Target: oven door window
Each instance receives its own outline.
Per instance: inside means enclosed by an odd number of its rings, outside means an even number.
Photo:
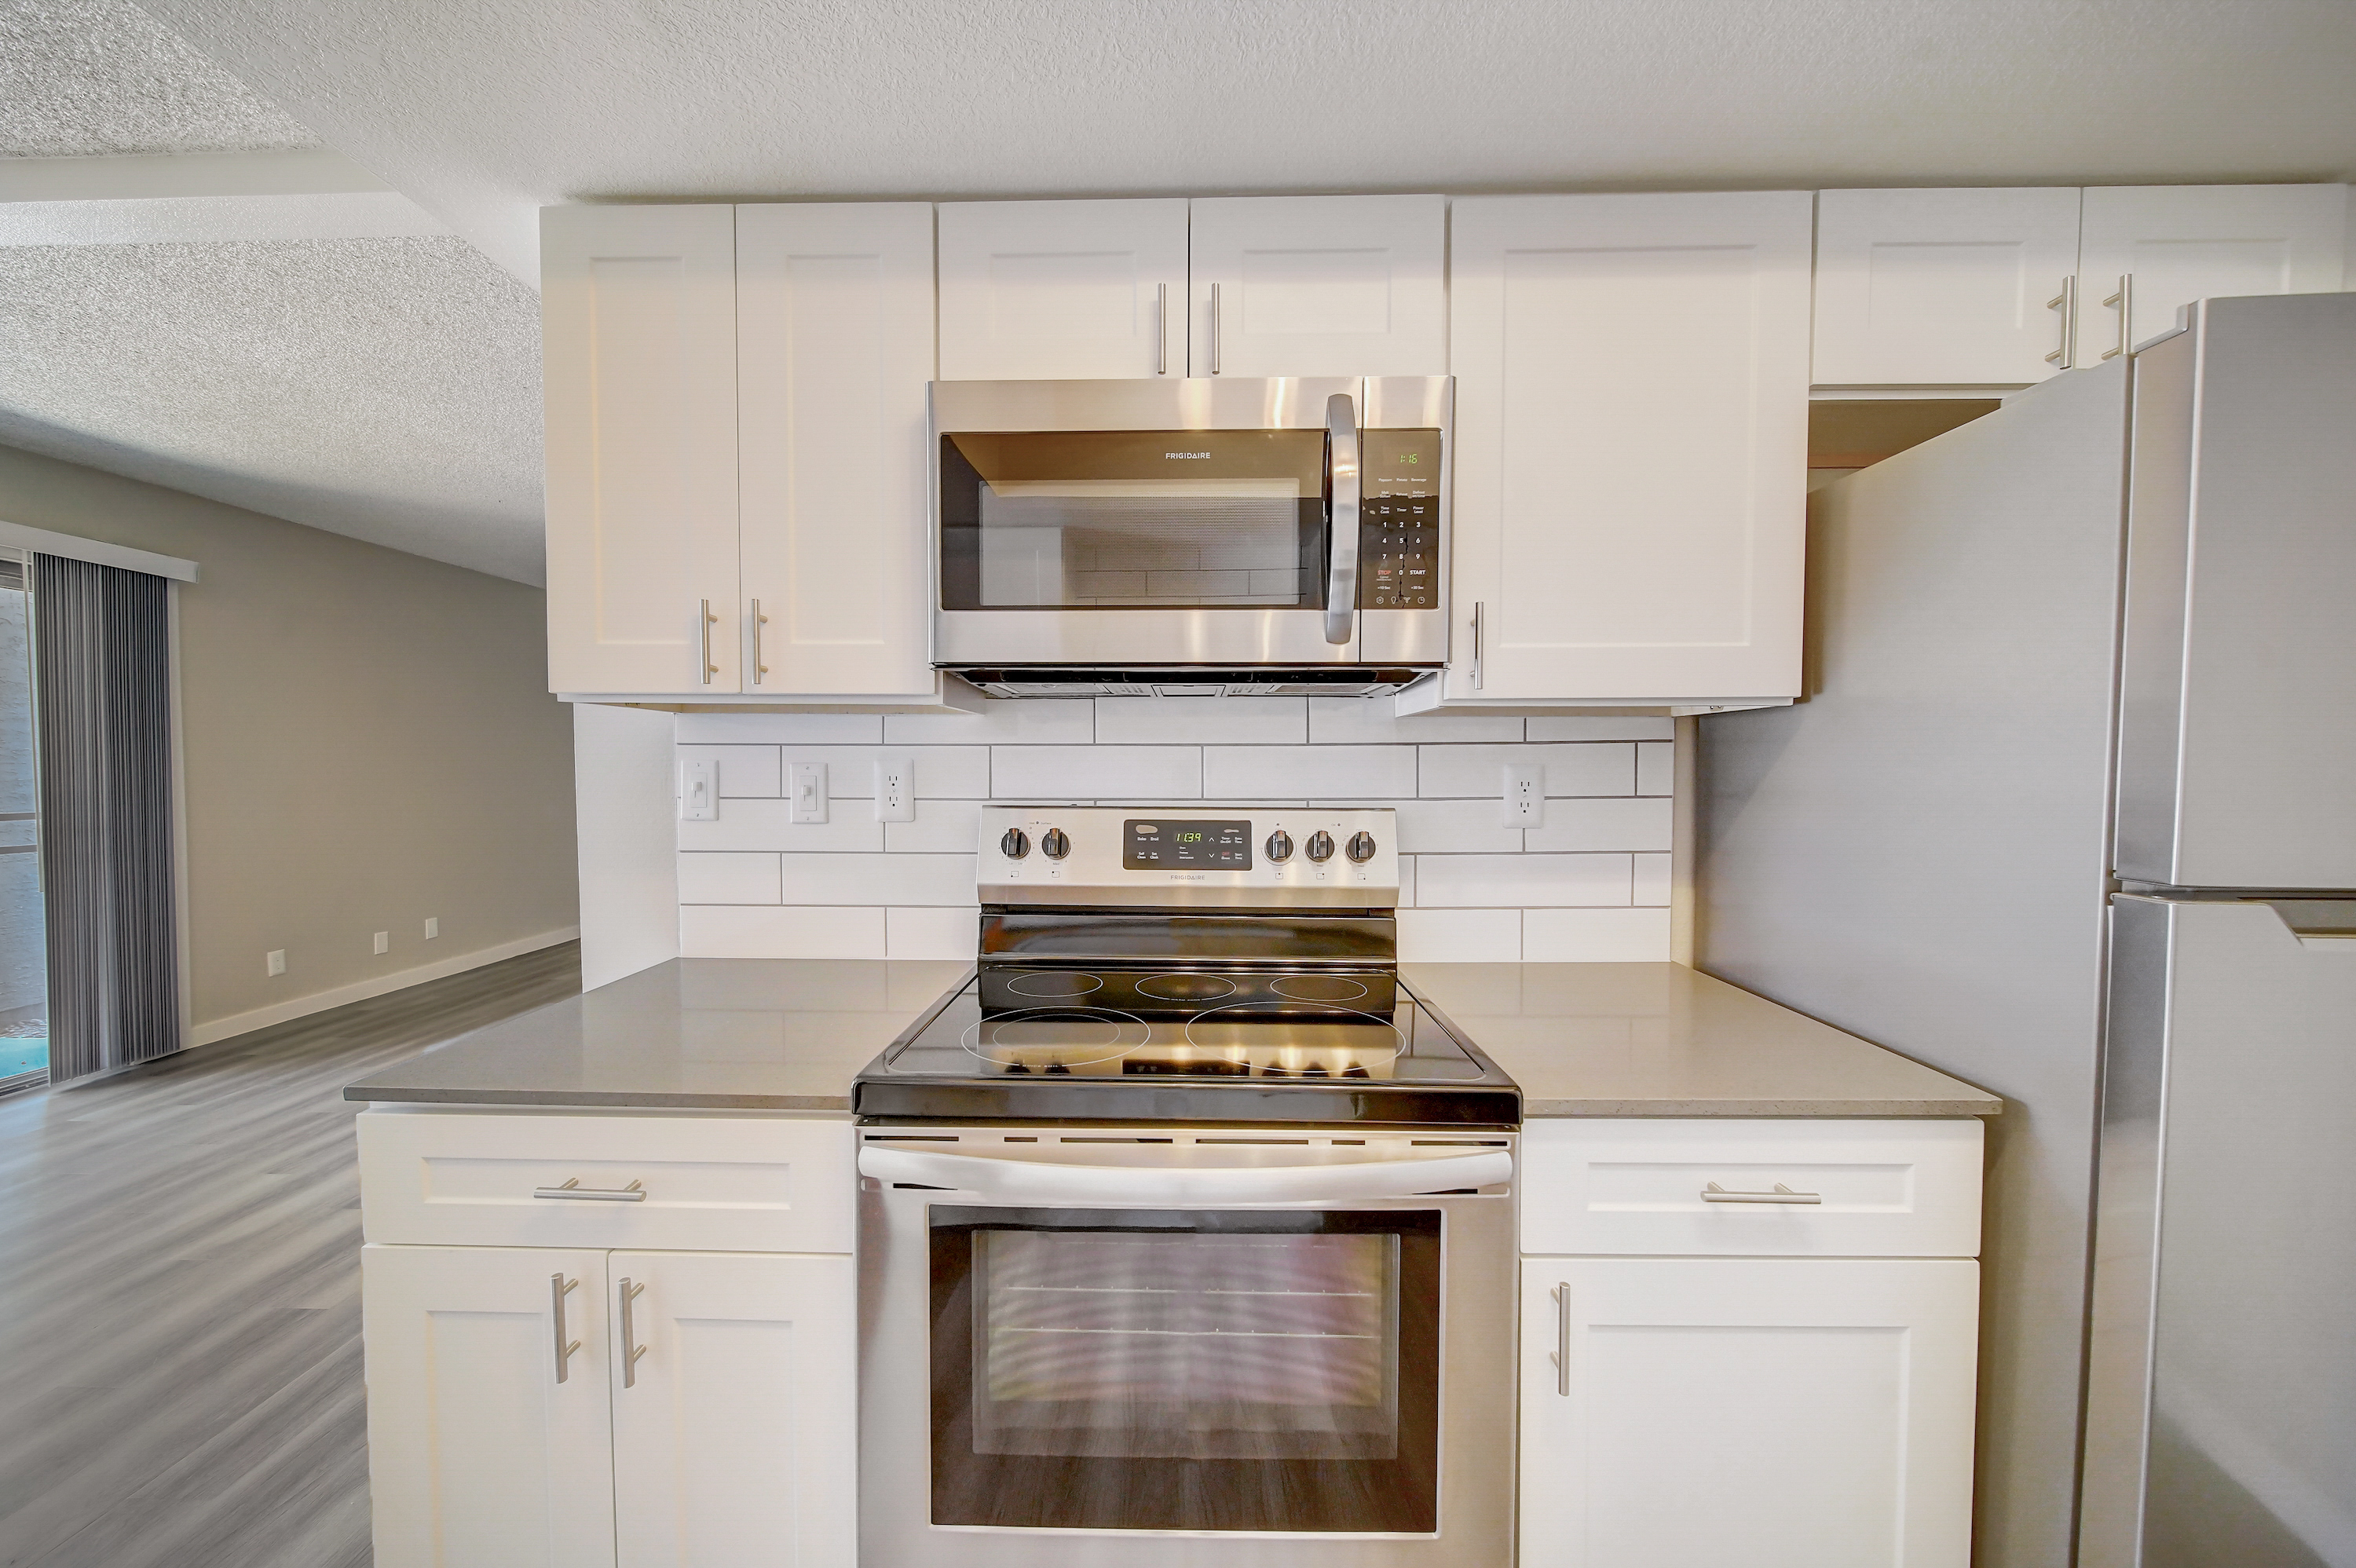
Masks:
[[[942,590],[944,609],[1323,608],[1325,597],[1325,434],[1321,431],[1275,431],[958,433],[940,437]]]
[[[1048,1529],[1429,1533],[1436,1531],[1441,1215],[1429,1211],[1043,1211],[935,1207],[930,1211],[932,1298],[932,1522],[941,1525]]]

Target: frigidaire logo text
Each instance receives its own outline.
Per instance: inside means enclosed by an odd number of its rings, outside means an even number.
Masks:
[[[1213,454],[1207,452],[1169,452],[1164,453],[1166,459],[1196,460],[1203,460],[1211,458]]]

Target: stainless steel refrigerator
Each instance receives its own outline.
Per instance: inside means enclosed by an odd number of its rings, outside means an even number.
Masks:
[[[1812,508],[1809,697],[1793,708],[1703,720],[1698,812],[1700,966],[2007,1096],[1991,1135],[1976,1561],[1987,1567],[2356,1568],[2356,293],[2203,301],[2175,335],[2010,398],[1997,411],[1835,484]]]

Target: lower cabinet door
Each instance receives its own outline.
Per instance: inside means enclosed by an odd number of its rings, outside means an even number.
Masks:
[[[1977,1264],[1968,1260],[1532,1258],[1523,1261],[1521,1568],[1960,1568],[1969,1563],[1977,1313]]]
[[[615,1563],[605,1253],[595,1251],[369,1245],[363,1248],[363,1298],[370,1487],[376,1568],[596,1568]]]
[[[848,1568],[855,1562],[856,1413],[855,1273],[850,1256],[616,1252],[608,1254],[608,1310],[617,1326],[612,1373],[613,1464],[619,1563],[628,1568]]]

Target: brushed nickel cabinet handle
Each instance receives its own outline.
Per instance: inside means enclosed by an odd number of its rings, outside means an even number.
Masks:
[[[762,684],[762,678],[769,670],[764,660],[762,627],[768,624],[768,618],[762,612],[760,600],[756,598],[751,600],[753,682],[756,685]]]
[[[1772,1191],[1728,1191],[1715,1182],[1708,1182],[1699,1196],[1705,1202],[1741,1203],[1821,1204],[1822,1199],[1819,1193],[1795,1191],[1783,1183],[1775,1183]]]
[[[2121,274],[2117,291],[2102,303],[2106,306],[2115,306],[2118,312],[2118,335],[2116,346],[2101,356],[2104,360],[2127,353],[2131,346],[2131,294],[2132,274]]]
[[[576,1176],[558,1186],[535,1188],[531,1196],[536,1200],[564,1200],[633,1202],[644,1201],[648,1195],[639,1180],[635,1179],[625,1188],[617,1189],[584,1188]]]
[[[582,1349],[582,1340],[568,1339],[566,1317],[566,1296],[579,1285],[578,1279],[567,1280],[561,1271],[551,1275],[555,1381],[562,1384],[569,1380],[569,1357]]]
[[[1210,286],[1209,358],[1209,373],[1214,376],[1220,374],[1220,285],[1215,282]]]
[[[1164,283],[1157,285],[1156,339],[1156,375],[1167,374],[1168,284]]]
[[[2062,279],[2061,293],[2048,302],[2047,309],[2061,311],[2060,342],[2057,348],[2044,357],[2045,360],[2064,370],[2074,368],[2074,340],[2076,315],[2076,277],[2072,275]]]
[[[634,1301],[646,1291],[643,1284],[636,1284],[626,1275],[618,1282],[620,1340],[623,1349],[622,1366],[622,1381],[625,1388],[635,1387],[637,1363],[649,1350],[648,1346],[637,1343],[634,1323]]]
[[[1483,654],[1484,603],[1477,601],[1473,604],[1472,623],[1472,685],[1475,690],[1482,689],[1484,682]]]
[[[699,631],[702,684],[710,685],[718,669],[712,657],[712,649],[711,631],[716,621],[711,611],[711,601],[707,598],[699,601]]]
[[[1569,1284],[1565,1282],[1557,1285],[1550,1293],[1556,1304],[1558,1316],[1558,1343],[1553,1358],[1558,1371],[1558,1394],[1562,1397],[1569,1397],[1572,1324]]]

